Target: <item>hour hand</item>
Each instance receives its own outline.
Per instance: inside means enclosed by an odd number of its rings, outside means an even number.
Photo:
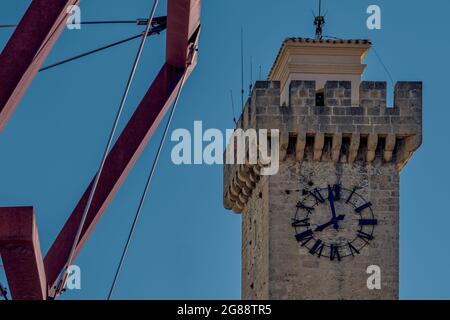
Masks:
[[[324,230],[328,227],[334,224],[333,220],[330,220],[330,221],[324,224],[317,226],[315,230],[316,232],[320,232]]]
[[[337,218],[333,219],[326,223],[321,225],[317,226],[315,230],[316,232],[320,232],[324,230],[330,226],[333,225],[337,224],[337,221],[341,221],[344,220],[345,216],[346,215],[339,215]]]

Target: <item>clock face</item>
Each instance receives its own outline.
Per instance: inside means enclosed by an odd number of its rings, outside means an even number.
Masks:
[[[333,261],[340,261],[345,258],[359,255],[365,246],[367,246],[374,238],[374,230],[377,223],[372,210],[372,204],[366,200],[357,192],[360,188],[356,187],[349,189],[344,188],[340,185],[329,186],[329,185],[324,188],[317,188],[307,191],[303,191],[302,199],[297,203],[294,217],[292,220],[292,226],[295,230],[295,237],[301,247],[309,251],[309,253],[320,258],[328,258]]]

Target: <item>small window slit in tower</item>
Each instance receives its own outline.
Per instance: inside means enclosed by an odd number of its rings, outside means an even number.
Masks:
[[[321,107],[325,106],[325,98],[324,89],[319,89],[321,90],[316,91],[315,104],[316,106]]]
[[[385,149],[386,143],[386,137],[379,137],[376,151],[376,158],[379,158],[383,159],[383,154]]]
[[[305,153],[305,160],[310,160],[313,158],[314,146],[315,139],[314,135],[308,135],[306,136]]]
[[[358,153],[357,160],[362,161],[364,161],[366,158],[368,142],[368,137],[366,136],[361,136],[359,150],[358,148]]]
[[[344,159],[348,159],[350,148],[351,142],[351,138],[347,136],[344,136],[342,139],[341,154]]]
[[[290,135],[289,138],[288,142],[287,155],[294,155],[296,150],[297,139],[297,135]]]
[[[394,146],[393,157],[393,162],[396,162],[398,157],[398,153],[400,149],[401,150],[404,144],[404,138],[396,138],[395,147]]]
[[[331,154],[333,138],[332,136],[325,136],[324,143],[324,147],[322,157],[325,159],[331,159]]]

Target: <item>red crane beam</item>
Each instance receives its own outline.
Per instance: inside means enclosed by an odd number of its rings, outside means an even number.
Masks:
[[[10,292],[14,298],[24,300],[42,300],[47,298],[47,285],[39,239],[33,208],[31,207],[16,207],[14,208],[0,208],[0,251],[9,285]]]
[[[78,254],[104,212],[116,194],[120,187],[159,125],[174,99],[179,89],[195,67],[197,62],[197,50],[200,30],[200,20],[201,0],[168,0],[168,18],[166,52],[166,62],[162,68],[108,155],[102,172],[78,243],[75,250],[75,255]],[[93,183],[91,182],[57,237],[44,259],[45,277],[48,287],[48,296],[53,297],[56,282],[61,272],[64,268],[82,216]],[[20,282],[14,274],[8,277],[8,283],[11,279]],[[7,264],[13,265],[17,263],[15,259],[10,259]],[[22,298],[24,296],[13,294],[13,299]],[[29,289],[33,291],[37,288],[29,286]],[[5,224],[0,219],[0,225]],[[26,287],[26,282],[20,285]],[[15,270],[12,266],[9,270]]]
[[[193,40],[191,36],[196,35],[197,30],[200,25],[201,0],[193,0],[189,1],[168,1],[168,25],[167,40],[166,61],[168,64],[178,68],[184,68],[189,56],[188,43]]]
[[[71,5],[77,5],[80,0],[33,0],[11,37],[4,48],[0,56],[0,132],[1,132],[16,109],[28,88],[65,27],[68,17],[67,8]]]

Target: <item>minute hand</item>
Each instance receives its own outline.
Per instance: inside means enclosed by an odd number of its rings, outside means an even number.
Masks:
[[[330,221],[333,221],[334,228],[337,230],[339,227],[338,223],[338,219],[336,217],[336,212],[334,204],[334,196],[330,185],[328,185],[328,197],[330,204],[332,216],[332,220]]]

